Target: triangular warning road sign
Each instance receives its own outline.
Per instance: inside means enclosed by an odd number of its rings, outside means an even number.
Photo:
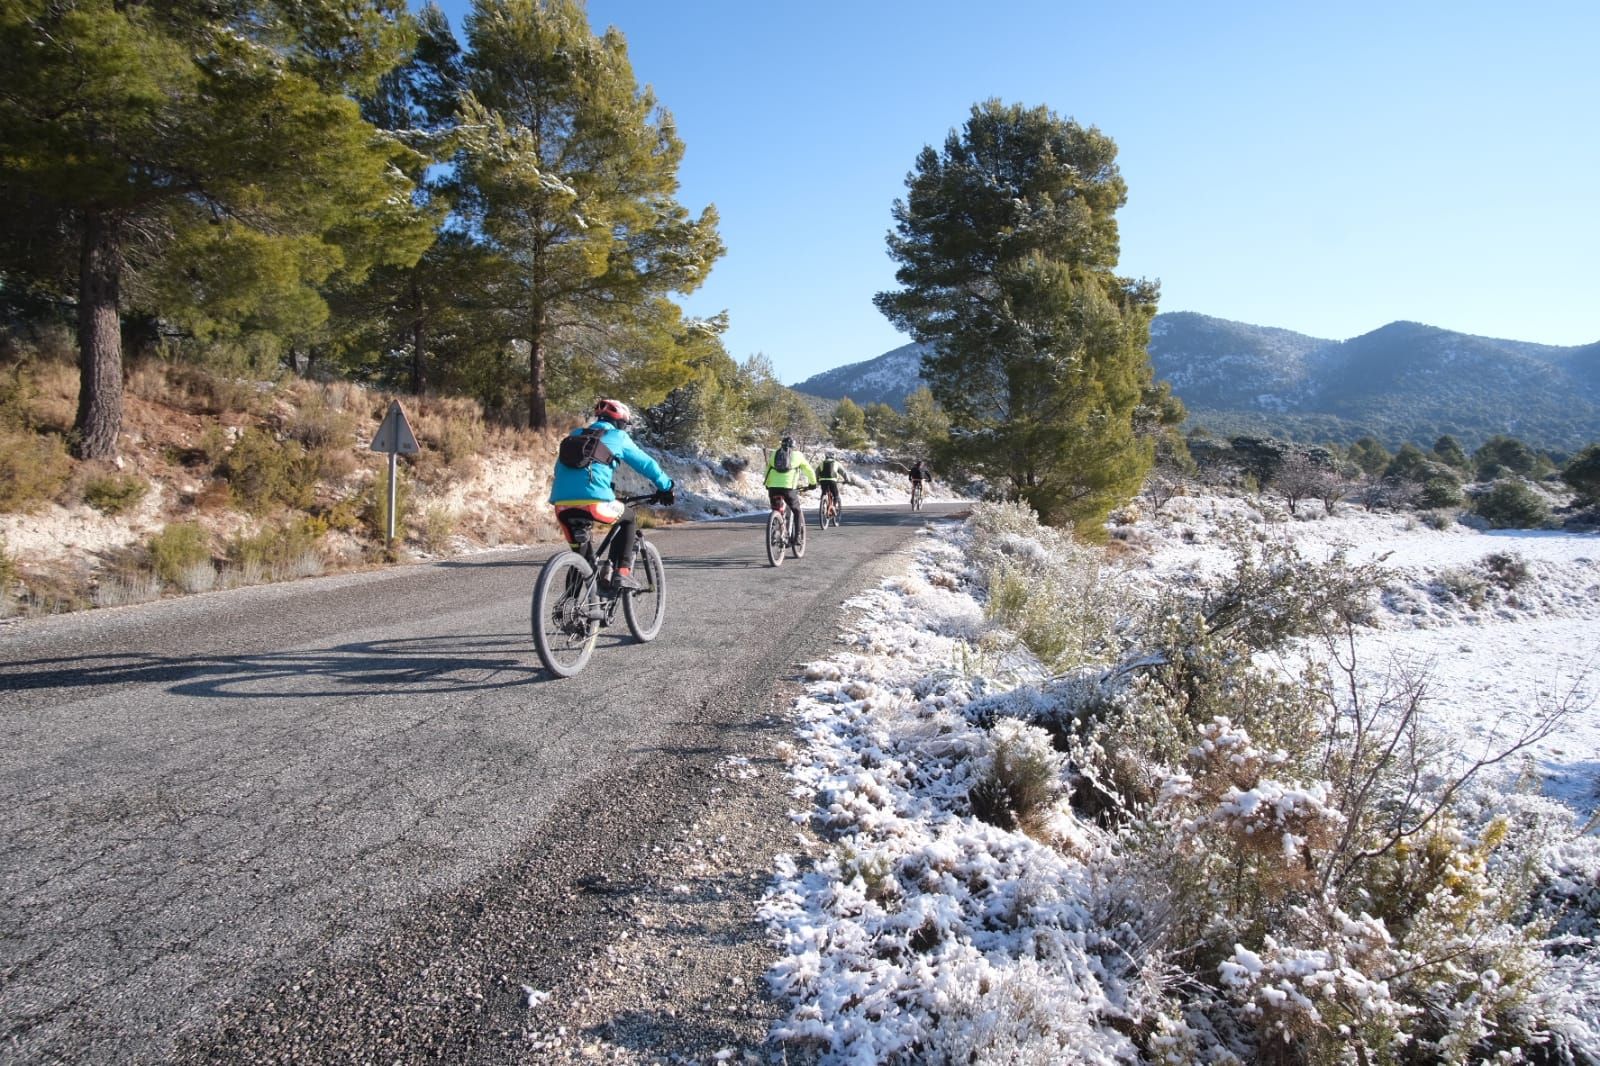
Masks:
[[[419,446],[403,408],[398,400],[393,400],[384,420],[370,445],[371,450],[378,452],[393,453],[410,455],[419,453]]]

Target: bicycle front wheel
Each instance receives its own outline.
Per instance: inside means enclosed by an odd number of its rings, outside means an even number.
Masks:
[[[785,532],[787,512],[771,511],[767,525],[766,542],[767,556],[771,565],[778,566],[782,564],[787,546]]]
[[[623,612],[628,629],[638,642],[649,642],[658,635],[665,614],[666,600],[663,564],[657,548],[647,542],[640,542],[633,573],[645,587],[638,590],[626,590],[623,594]]]
[[[540,660],[547,671],[558,677],[572,677],[584,668],[595,646],[602,610],[595,587],[592,567],[581,555],[568,551],[552,557],[543,567],[536,581],[531,608],[532,635]]]
[[[807,533],[807,526],[800,513],[797,511],[793,513],[792,532],[790,539],[790,550],[794,558],[802,558],[805,552]]]

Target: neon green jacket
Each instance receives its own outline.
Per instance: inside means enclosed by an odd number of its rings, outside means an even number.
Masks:
[[[769,457],[764,482],[765,487],[770,488],[792,489],[817,484],[817,477],[806,456],[796,447],[791,450],[790,470],[783,472],[777,471],[772,464],[776,451]],[[798,475],[803,474],[807,477],[805,481],[797,484]]]

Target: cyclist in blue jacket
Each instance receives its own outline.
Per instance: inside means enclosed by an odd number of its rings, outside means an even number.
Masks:
[[[605,526],[620,523],[610,551],[618,588],[642,588],[632,574],[636,529],[623,504],[618,501],[612,486],[616,467],[623,462],[657,487],[654,503],[672,504],[675,498],[674,483],[651,456],[636,445],[626,430],[633,418],[628,405],[613,399],[600,399],[594,409],[595,421],[587,427],[576,429],[560,443],[549,502],[555,507],[558,525],[570,547],[579,551],[595,523]]]

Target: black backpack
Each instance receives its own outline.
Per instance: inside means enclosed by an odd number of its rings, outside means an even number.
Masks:
[[[791,465],[791,449],[787,447],[781,447],[774,453],[772,464],[774,470],[781,473],[789,472]]]
[[[610,463],[614,462],[613,452],[602,441],[607,429],[592,426],[584,429],[580,433],[569,435],[562,439],[558,448],[558,458],[561,464],[576,469],[585,469],[595,462]]]
[[[818,467],[817,474],[819,480],[832,480],[836,478],[837,474],[837,466],[835,461],[831,459],[825,459]]]

